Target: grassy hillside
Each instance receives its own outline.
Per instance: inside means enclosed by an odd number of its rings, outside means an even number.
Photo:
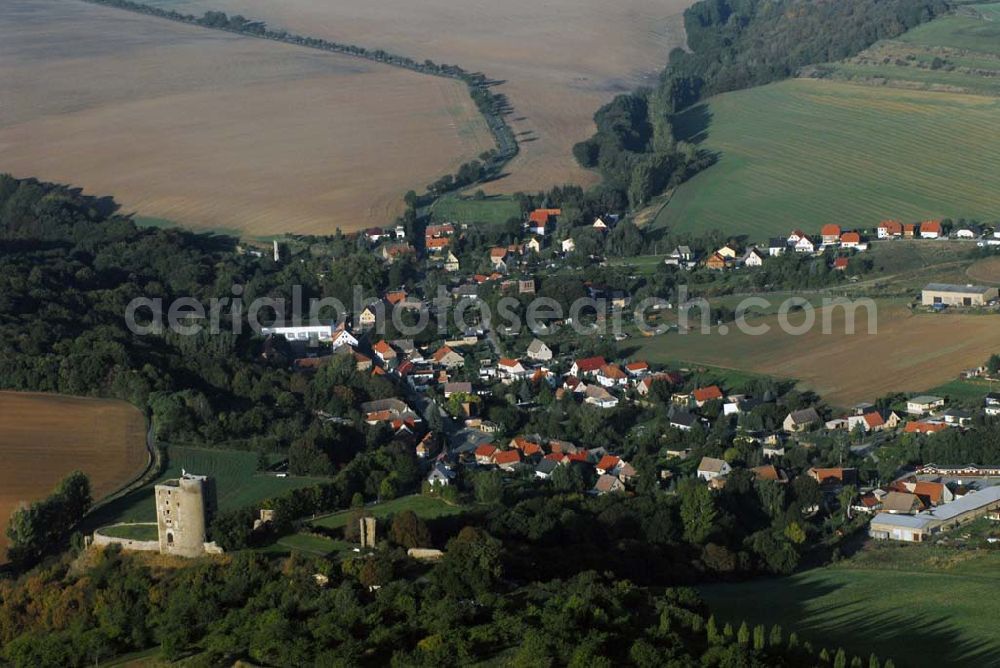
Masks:
[[[423,519],[428,520],[451,515],[456,515],[465,512],[467,508],[451,505],[438,498],[418,494],[403,497],[367,507],[366,509],[373,517],[382,518],[408,510],[413,512]],[[330,529],[336,529],[344,527],[353,511],[344,511],[322,517],[312,521],[314,525]]]
[[[912,547],[887,546],[838,565],[783,578],[705,587],[702,593],[719,620],[782,625],[786,634],[794,631],[818,647],[843,647],[849,652],[867,657],[872,651],[884,657],[893,657],[897,666],[996,665],[1000,662],[1000,643],[995,632],[995,620],[1000,612],[1000,600],[985,593],[1000,587],[1000,553],[959,553]]]
[[[990,219],[1000,215],[1000,191],[985,186],[986,175],[1000,173],[1000,134],[986,130],[1000,125],[1000,100],[990,97],[881,88],[829,81],[799,79],[718,96],[688,115],[692,123],[703,122],[706,110],[711,117],[703,147],[720,152],[720,162],[681,186],[652,224],[686,232],[698,232],[714,228],[756,235],[783,234],[796,227],[817,230],[824,223],[836,223],[848,227],[870,227],[888,216],[910,220],[942,216]]]
[[[961,14],[945,17],[920,26],[891,41],[879,43],[848,61],[817,67],[815,74],[823,80],[796,80],[718,96],[684,114],[676,129],[679,135],[719,154],[719,163],[680,187],[652,224],[692,233],[713,228],[742,233],[785,234],[793,227],[816,228],[828,222],[850,227],[870,227],[885,217],[916,220],[928,217],[964,217],[992,220],[1000,217],[1000,193],[986,186],[987,175],[1000,173],[1000,134],[992,131],[1000,120],[1000,3],[964,8]]]
[[[479,200],[451,195],[440,198],[433,204],[430,211],[435,222],[470,223],[504,224],[511,218],[521,218],[520,207],[512,198],[498,195],[492,196]]]

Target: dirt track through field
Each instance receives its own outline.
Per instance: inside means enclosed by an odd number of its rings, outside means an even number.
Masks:
[[[119,401],[30,393],[0,392],[0,536],[0,563],[6,559],[6,529],[11,513],[22,503],[29,503],[46,497],[66,475],[78,469],[89,475],[95,501],[113,492],[142,472],[148,460],[145,444],[146,426],[144,416],[132,405]]]
[[[324,233],[390,223],[403,209],[402,197],[408,189],[419,189],[495,144],[462,82],[427,76],[354,58],[245,37],[69,0],[3,0],[0,11],[0,172],[74,184],[92,194],[113,195],[128,210],[202,229],[234,230],[262,236],[281,232]]]

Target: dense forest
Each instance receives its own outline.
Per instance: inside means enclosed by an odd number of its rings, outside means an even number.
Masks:
[[[677,115],[696,103],[715,94],[764,84],[792,76],[803,66],[838,60],[853,56],[879,40],[894,37],[945,12],[949,5],[943,0],[845,0],[837,2],[810,0],[701,0],[685,10],[684,19],[689,51],[674,49],[655,89],[619,96],[596,113],[597,134],[573,148],[581,165],[598,169],[606,181],[627,192],[634,207],[710,163],[712,159],[684,143]]]

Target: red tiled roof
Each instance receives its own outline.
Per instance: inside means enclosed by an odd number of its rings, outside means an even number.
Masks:
[[[393,305],[396,305],[404,301],[407,297],[407,293],[401,289],[397,291],[393,291],[386,294],[385,299],[387,302]]]
[[[604,455],[596,466],[599,469],[606,471],[612,471],[619,463],[621,461],[619,457],[611,455]]]
[[[885,424],[884,420],[881,414],[877,412],[873,412],[863,415],[864,420],[869,427],[870,428],[874,428]]]
[[[830,236],[839,237],[841,233],[841,229],[838,225],[834,224],[825,224],[821,229],[821,236]]]
[[[640,371],[648,369],[649,365],[644,361],[636,361],[626,365],[626,369],[629,371]]]
[[[616,380],[626,378],[626,375],[617,364],[606,364],[601,367],[600,374],[606,378]]]
[[[939,220],[929,220],[921,223],[920,226],[921,232],[935,232],[940,234],[942,229],[941,224]]]
[[[493,445],[484,444],[477,447],[474,453],[477,458],[482,457],[492,457],[497,450]]]
[[[861,239],[859,233],[855,232],[844,232],[840,238],[841,243],[860,243]]]
[[[936,433],[944,430],[948,428],[948,424],[940,423],[916,422],[907,422],[903,430],[907,433]]]
[[[433,359],[437,362],[439,362],[445,358],[449,354],[454,352],[449,346],[443,346],[433,353]]]
[[[597,371],[607,364],[605,358],[601,356],[596,356],[594,357],[586,358],[578,360],[576,362],[577,369],[581,372],[590,372]]]
[[[516,463],[522,461],[521,451],[514,449],[510,450],[496,452],[493,457],[494,461],[497,465]]]
[[[847,268],[849,263],[848,258],[844,257],[839,257],[834,259],[833,268],[839,270],[843,270]]]
[[[723,398],[723,394],[719,387],[715,385],[712,385],[707,387],[695,389],[692,394],[694,398],[697,402],[704,402]]]
[[[432,238],[426,239],[425,243],[425,247],[429,249],[438,249],[443,248],[449,245],[450,241],[449,239],[445,237],[439,238]]]
[[[379,340],[373,347],[374,351],[382,356],[390,355],[391,356],[395,356],[395,351],[385,340]]]
[[[901,234],[903,230],[903,225],[900,221],[896,220],[885,220],[880,223],[879,228],[884,229],[891,234]]]
[[[548,222],[552,217],[561,215],[561,209],[536,209],[530,213],[529,220],[534,223],[544,224]]]

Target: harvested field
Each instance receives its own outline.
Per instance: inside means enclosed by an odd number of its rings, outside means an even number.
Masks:
[[[961,370],[981,364],[996,351],[996,343],[1000,338],[1000,317],[992,315],[912,313],[907,307],[893,302],[878,302],[877,333],[868,335],[866,311],[858,308],[855,334],[845,334],[844,308],[834,308],[830,316],[831,334],[822,334],[822,309],[816,309],[816,326],[805,335],[795,336],[783,333],[774,315],[748,321],[749,326],[769,325],[771,331],[758,337],[744,334],[731,327],[728,334],[721,334],[716,327],[708,334],[691,333],[684,335],[673,333],[647,340],[637,355],[656,362],[680,361],[727,367],[798,380],[833,405],[846,406],[895,391],[920,391],[952,380]],[[793,326],[805,321],[802,313],[793,313],[787,318]]]
[[[626,0],[618,3],[595,0],[552,0],[548,2],[472,0],[458,3],[453,0],[339,0],[335,2],[312,0],[155,0],[157,5],[199,15],[211,8],[266,21],[271,27],[400,53],[417,58],[457,64],[504,81],[498,90],[506,94],[516,111],[510,121],[521,142],[521,153],[509,166],[510,175],[485,187],[488,192],[533,191],[569,182],[589,185],[597,182],[597,175],[578,167],[571,153],[572,146],[593,133],[592,114],[615,95],[654,81],[672,48],[685,44],[681,12],[694,0]]]
[[[10,515],[20,503],[38,500],[47,496],[62,478],[74,470],[82,470],[90,477],[93,497],[97,500],[113,492],[141,473],[148,461],[145,444],[146,424],[142,413],[131,405],[121,401],[16,392],[0,392],[0,452],[3,465],[0,469],[0,562],[6,558],[6,528]]]
[[[79,185],[89,192],[113,194],[127,210],[193,227],[264,235],[283,232],[326,233],[388,223],[403,209],[402,194],[423,186],[494,145],[463,83],[419,74],[358,59],[239,36],[69,0],[7,0],[0,5],[0,87],[5,91],[0,109],[0,171]]]

